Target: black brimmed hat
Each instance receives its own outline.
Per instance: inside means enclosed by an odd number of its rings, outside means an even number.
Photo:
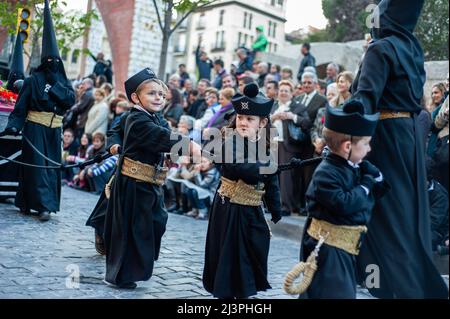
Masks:
[[[375,132],[375,131],[379,117],[379,113],[371,114],[365,114],[362,104],[350,102],[344,105],[342,109],[338,108],[334,108],[327,104],[324,126],[333,131],[353,136],[372,136]]]
[[[131,96],[137,89],[141,83],[147,80],[153,79],[157,78],[155,73],[150,68],[146,68],[132,76],[127,80],[124,82],[126,94],[130,102],[131,100],[132,102]]]
[[[235,110],[237,114],[250,115],[258,116],[263,117],[267,117],[270,113],[272,107],[274,103],[274,100],[267,98],[264,94],[260,92],[258,87],[256,83],[248,83],[244,88],[244,95],[237,93],[232,99],[232,103]]]

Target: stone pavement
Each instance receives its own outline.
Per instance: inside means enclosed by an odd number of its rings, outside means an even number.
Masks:
[[[160,259],[155,264],[153,277],[148,282],[138,282],[138,288],[132,291],[114,289],[103,284],[105,266],[103,257],[98,255],[94,248],[94,230],[83,225],[99,197],[63,186],[62,192],[61,211],[48,222],[42,223],[34,217],[22,216],[12,204],[0,204],[0,298],[123,298],[162,298],[167,299],[190,298],[211,298],[210,294],[204,290],[202,284],[203,257],[207,225],[207,221],[198,221],[188,217],[170,214],[166,232],[163,238]],[[269,259],[269,281],[273,289],[257,294],[256,298],[292,299],[282,289],[284,275],[298,262],[299,246],[297,242],[281,237],[275,233],[271,243]],[[359,290],[358,298],[371,298],[364,290]]]

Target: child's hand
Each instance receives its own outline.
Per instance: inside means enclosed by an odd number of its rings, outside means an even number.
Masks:
[[[362,177],[361,181],[361,185],[365,187],[370,191],[372,190],[375,183],[375,180],[373,176],[368,174],[366,174]]]
[[[91,168],[89,168],[87,172],[87,175],[91,177],[93,176],[93,173]]]
[[[71,155],[70,155],[66,157],[66,161],[69,162],[74,162],[75,160],[75,156]]]
[[[281,220],[282,217],[280,213],[272,213],[272,217],[271,221],[275,224],[280,220]]]
[[[361,170],[361,174],[363,175],[368,174],[375,178],[377,178],[382,175],[381,174],[380,170],[374,165],[369,162],[370,161],[364,160],[359,165]]]
[[[118,149],[119,151],[120,145],[118,144],[114,144],[114,145],[110,147],[110,153],[113,155],[117,155],[118,153]]]

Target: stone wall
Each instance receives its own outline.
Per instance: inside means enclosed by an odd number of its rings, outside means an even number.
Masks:
[[[427,77],[424,89],[424,93],[427,106],[431,101],[431,89],[433,85],[440,82],[444,82],[448,76],[449,70],[449,61],[430,61],[425,63],[425,68]]]
[[[131,36],[130,61],[128,69],[128,77],[146,67],[150,67],[157,73],[158,71],[161,51],[162,39],[162,35],[161,30],[157,21],[157,15],[153,3],[147,0],[135,0],[135,14],[133,18],[133,24]]]

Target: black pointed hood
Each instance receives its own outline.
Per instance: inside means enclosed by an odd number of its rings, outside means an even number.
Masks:
[[[44,15],[44,21],[42,41],[42,47],[41,62],[45,61],[49,57],[60,58],[52,19],[48,0],[45,0]]]
[[[412,33],[416,27],[422,8],[424,4],[424,0],[384,0],[380,2],[378,7],[380,15],[384,19],[389,18],[391,23],[393,22]]]
[[[7,89],[12,90],[15,81],[20,80],[25,78],[24,64],[23,59],[23,47],[22,40],[19,33],[18,35],[17,33],[14,50],[10,66],[10,72],[8,78],[8,82]]]
[[[423,95],[423,88],[426,78],[424,66],[424,56],[422,48],[418,40],[413,34],[421,13],[424,4],[424,0],[382,0],[379,4],[374,14],[379,14],[379,26],[375,26],[372,30],[372,36],[374,40],[384,39],[391,43],[397,55],[398,59],[408,76],[412,92],[417,99],[421,99]]]

